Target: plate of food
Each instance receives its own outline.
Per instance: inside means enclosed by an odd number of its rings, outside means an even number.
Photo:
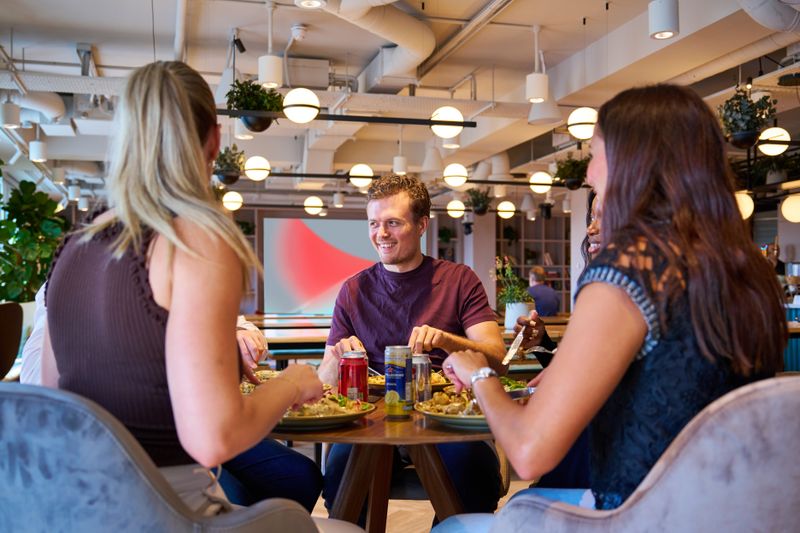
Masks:
[[[452,428],[489,431],[487,422],[477,402],[471,402],[472,398],[471,393],[464,391],[458,394],[441,391],[434,393],[432,399],[415,404],[415,410],[423,414],[428,419],[432,419]]]
[[[289,409],[277,426],[280,429],[307,431],[335,428],[350,423],[363,417],[375,410],[375,405],[357,400],[352,400],[337,394],[327,394],[316,402],[305,404],[295,410]]]
[[[383,394],[385,387],[385,375],[368,375],[368,386],[371,391],[376,394]],[[431,388],[432,392],[441,391],[446,387],[452,385],[443,375],[438,372],[431,372]]]
[[[280,371],[272,370],[256,370],[254,373],[257,379],[262,383],[263,383],[280,375]],[[245,377],[243,377],[240,383],[240,390],[242,394],[247,395],[252,393],[258,385],[252,383]],[[328,384],[323,384],[323,392],[330,392],[332,387]]]
[[[499,379],[507,393],[516,390],[521,390],[527,388],[527,384],[525,381],[517,380],[512,379],[502,375]],[[452,384],[448,386],[443,388],[443,392],[451,395],[455,394],[455,388]]]

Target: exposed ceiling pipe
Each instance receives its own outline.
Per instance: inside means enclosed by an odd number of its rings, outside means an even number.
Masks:
[[[397,44],[396,48],[384,50],[383,73],[388,76],[400,76],[414,71],[433,51],[436,43],[433,31],[423,22],[388,4],[393,3],[397,0],[330,0],[323,9],[376,35]]]
[[[186,36],[187,8],[188,0],[177,0],[176,5],[175,40],[174,38],[174,59],[177,61],[185,61],[186,47]]]
[[[50,123],[65,115],[66,109],[63,99],[58,94],[45,92],[29,92],[24,95],[16,93],[11,93],[10,97],[12,101],[21,107],[34,110],[40,112]]]
[[[26,94],[28,90],[19,75],[13,60],[2,45],[0,45],[0,56],[6,65],[7,70],[9,71],[14,82],[17,87],[22,94]]]
[[[477,34],[480,30],[494,19],[500,12],[511,4],[513,0],[490,0],[469,22],[417,68],[417,78],[421,79],[439,64],[446,59],[456,51],[471,38]]]
[[[790,6],[779,0],[739,0],[739,4],[748,15],[761,25],[776,31],[787,32],[796,32],[800,23],[800,14],[797,10],[800,6]]]
[[[757,57],[773,52],[777,49],[798,42],[798,34],[789,32],[779,32],[766,37],[698,67],[669,80],[667,82],[682,85],[688,85],[710,77],[728,69],[733,68]]]

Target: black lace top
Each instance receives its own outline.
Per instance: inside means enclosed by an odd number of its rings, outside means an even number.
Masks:
[[[713,363],[701,355],[692,327],[687,298],[683,296],[668,305],[662,315],[660,304],[664,287],[670,280],[682,283],[683,273],[668,270],[666,261],[656,248],[641,240],[639,260],[634,260],[629,252],[609,246],[593,261],[579,279],[577,292],[590,283],[606,283],[622,288],[640,309],[648,327],[646,337],[635,359],[612,394],[590,424],[592,487],[598,509],[613,509],[622,504],[643,479],[674,438],[689,421],[709,403],[747,381],[732,373],[726,363]]]

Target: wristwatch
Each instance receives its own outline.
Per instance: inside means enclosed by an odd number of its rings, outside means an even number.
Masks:
[[[471,376],[471,387],[474,387],[474,385],[477,381],[491,377],[499,377],[496,371],[489,367],[482,367],[473,372]]]

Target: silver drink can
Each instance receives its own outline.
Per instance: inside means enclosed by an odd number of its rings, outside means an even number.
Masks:
[[[415,354],[412,358],[414,385],[415,383],[415,398],[416,402],[420,402],[430,400],[432,396],[430,375],[431,373],[431,360],[427,354]]]

